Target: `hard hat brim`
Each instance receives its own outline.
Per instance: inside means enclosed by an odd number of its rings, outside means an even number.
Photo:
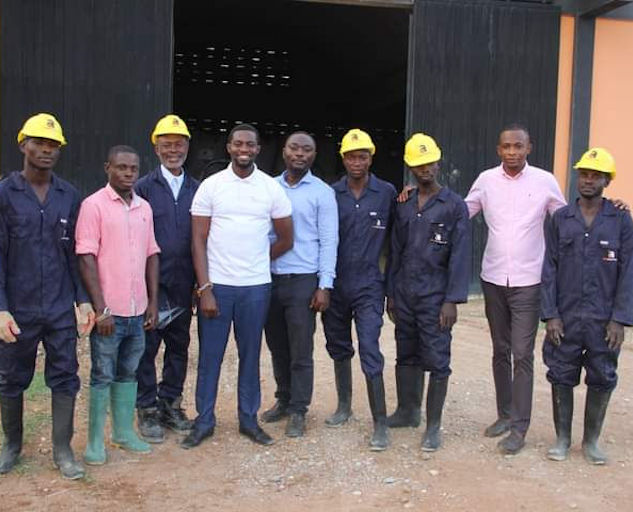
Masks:
[[[426,157],[410,158],[405,157],[404,160],[406,164],[410,167],[415,167],[441,161],[441,155],[431,155]]]

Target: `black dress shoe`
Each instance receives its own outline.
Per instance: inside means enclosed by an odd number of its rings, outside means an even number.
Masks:
[[[254,428],[248,428],[240,426],[239,429],[240,434],[244,435],[256,443],[264,446],[271,445],[275,442],[261,427],[257,426]]]
[[[525,445],[524,435],[517,431],[511,430],[510,434],[505,438],[501,440],[498,444],[499,449],[503,455],[514,455],[518,453],[522,450]]]
[[[504,434],[509,431],[511,427],[511,423],[510,419],[503,418],[499,418],[492,424],[486,428],[484,432],[484,436],[492,438],[500,436]]]
[[[196,447],[202,443],[202,441],[213,436],[214,432],[214,427],[206,431],[199,430],[198,428],[194,427],[181,443],[181,447],[184,449],[188,449]]]
[[[284,418],[288,416],[287,403],[278,400],[273,407],[266,411],[261,415],[261,420],[266,423],[277,422]]]

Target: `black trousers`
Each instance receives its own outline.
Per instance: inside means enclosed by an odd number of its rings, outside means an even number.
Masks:
[[[188,364],[188,351],[190,343],[190,328],[192,316],[191,310],[187,309],[186,311],[167,325],[165,329],[147,331],[145,349],[144,353],[140,360],[137,372],[138,385],[137,406],[141,408],[152,407],[156,405],[157,397],[171,402],[182,395]],[[160,346],[164,340],[165,348],[161,383],[157,383],[155,362]]]
[[[314,371],[313,356],[313,337],[315,330],[315,312],[310,307],[310,302],[318,284],[317,274],[294,274],[272,275],[272,292],[268,318],[265,327],[266,341],[272,356],[273,371],[277,387],[275,395],[278,400],[288,404],[288,412],[305,414],[311,401],[313,390]]]
[[[516,287],[501,286],[482,281],[482,286],[485,302],[485,309],[491,333],[493,349],[493,374],[495,383],[498,417],[511,419],[512,428],[523,434],[527,432],[530,423],[532,404],[534,348],[540,313],[540,285]]]

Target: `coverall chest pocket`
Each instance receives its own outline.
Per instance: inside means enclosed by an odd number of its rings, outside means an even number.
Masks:
[[[429,242],[434,251],[439,251],[446,250],[449,245],[448,228],[446,224],[442,222],[430,222],[430,229]]]
[[[617,265],[619,257],[619,252],[620,247],[619,240],[601,240],[600,243],[600,254],[603,264],[608,265]]]
[[[29,236],[29,232],[28,217],[23,215],[14,215],[8,217],[8,233],[10,238],[25,238]]]
[[[558,249],[560,256],[568,256],[572,255],[574,248],[574,242],[573,238],[559,238]]]
[[[371,229],[377,230],[381,231],[387,229],[387,215],[386,211],[382,210],[370,210],[368,213],[369,225]]]

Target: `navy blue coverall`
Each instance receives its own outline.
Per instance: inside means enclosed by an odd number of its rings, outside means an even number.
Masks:
[[[347,176],[332,185],[337,199],[339,218],[339,239],[336,274],[329,307],[322,315],[327,350],[332,360],[341,361],[354,357],[351,334],[351,322],[353,317],[356,326],[362,370],[367,378],[371,379],[381,374],[384,366],[384,359],[380,351],[379,338],[383,320],[385,292],[384,278],[379,265],[382,249],[390,229],[397,194],[393,185],[370,174],[368,184],[360,198],[356,199],[347,187]]]
[[[611,320],[627,326],[633,325],[633,224],[629,212],[616,209],[610,200],[604,199],[600,210],[588,229],[579,206],[575,202],[556,211],[546,230],[546,251],[542,274],[541,295],[541,316],[543,320],[558,318],[562,319],[564,334],[560,347],[546,340],[543,345],[543,358],[548,368],[547,379],[552,384],[572,387],[579,384],[581,368],[585,366],[587,386],[600,392],[610,392],[617,384],[617,359],[620,352],[609,349],[605,340],[607,322]]]
[[[51,183],[45,201],[41,203],[33,190],[20,172],[15,171],[0,183],[0,309],[11,312],[21,331],[15,343],[0,342],[0,394],[16,399],[30,384],[34,374],[38,343],[42,341],[46,350],[45,371],[46,384],[53,392],[74,396],[79,389],[78,364],[76,350],[77,335],[74,303],[91,302],[80,281],[75,250],[74,234],[81,196],[73,186],[53,174]]]
[[[161,250],[159,257],[160,272],[159,283],[159,309],[163,310],[175,307],[185,307],[185,312],[162,329],[146,331],[146,347],[137,371],[138,385],[137,406],[141,408],[155,407],[157,397],[171,402],[181,396],[186,376],[190,335],[192,296],[195,279],[191,251],[191,204],[199,183],[186,173],[176,201],[169,185],[163,176],[159,167],[138,180],[135,189],[137,194],[149,202],[153,212],[155,238]],[[157,387],[155,360],[162,340],[165,344],[165,350],[162,376],[162,380]]]
[[[471,241],[468,210],[463,198],[444,186],[437,194],[429,199],[422,209],[418,209],[418,190],[414,191],[406,202],[397,205],[391,237],[391,257],[388,280],[388,295],[394,299],[396,322],[397,366],[420,366],[435,378],[441,379],[450,375],[450,355],[451,333],[449,329],[441,330],[439,320],[441,307],[445,303],[463,303],[467,302],[471,260]]]

